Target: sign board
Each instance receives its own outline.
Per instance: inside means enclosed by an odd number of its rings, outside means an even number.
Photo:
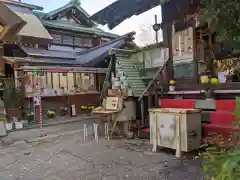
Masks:
[[[188,62],[193,60],[193,28],[191,27],[181,31],[180,31],[173,33],[172,43],[173,57],[174,64],[180,62]]]
[[[41,96],[34,96],[33,98],[34,106],[39,106],[41,101]]]

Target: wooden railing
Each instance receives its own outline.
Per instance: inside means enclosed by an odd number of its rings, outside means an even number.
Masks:
[[[149,89],[157,79],[159,76],[159,75],[162,76],[163,70],[166,68],[169,61],[168,59],[163,65],[164,66],[159,67],[159,68],[156,73],[153,79],[151,80],[146,88],[141,95],[138,100],[140,101],[144,96],[146,92],[147,93]]]
[[[109,84],[110,79],[113,65],[113,58],[111,58],[109,64],[107,73],[105,77],[101,93],[100,98],[101,101],[106,95]]]

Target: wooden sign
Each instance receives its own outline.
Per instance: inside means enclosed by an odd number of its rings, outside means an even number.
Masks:
[[[107,97],[106,102],[106,110],[117,110],[118,109],[119,101],[119,97]]]

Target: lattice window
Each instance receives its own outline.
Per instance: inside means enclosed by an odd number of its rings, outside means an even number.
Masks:
[[[63,36],[63,44],[66,45],[74,45],[73,42],[74,38],[71,36],[65,36],[67,35]]]
[[[88,38],[85,38],[84,40],[84,44],[82,44],[86,47],[92,47],[92,39]]]
[[[56,44],[62,44],[62,36],[58,34],[51,34],[51,35],[53,39],[53,43]]]
[[[75,37],[74,41],[74,45],[77,46],[83,46],[84,42],[83,38],[79,37]]]

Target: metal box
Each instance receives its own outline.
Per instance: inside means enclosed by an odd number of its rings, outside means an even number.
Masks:
[[[201,115],[199,110],[193,109],[170,109],[172,108],[166,109],[157,108],[155,109],[149,109],[150,121],[150,143],[156,142],[158,146],[167,148],[176,149],[179,147],[180,151],[186,152],[200,148],[201,130]],[[176,124],[178,117],[179,126]],[[179,142],[182,145],[178,146]]]

